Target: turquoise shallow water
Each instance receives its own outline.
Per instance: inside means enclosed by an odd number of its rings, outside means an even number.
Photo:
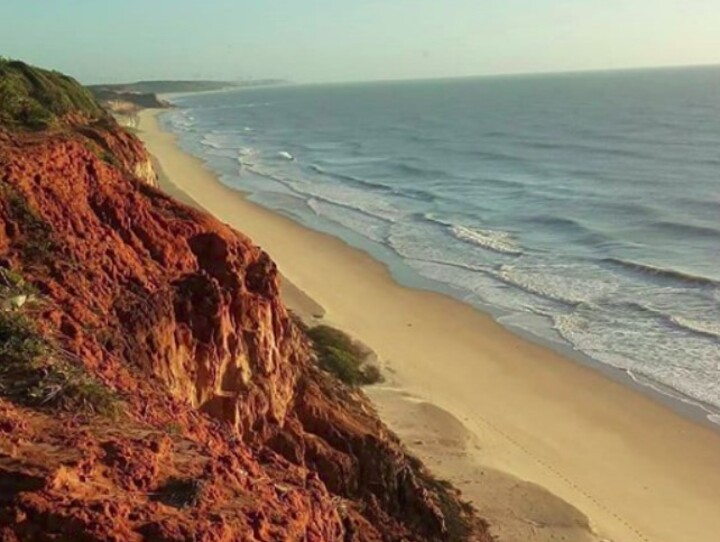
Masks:
[[[291,216],[309,226],[337,235],[388,264],[400,282],[446,292],[493,313],[502,324],[522,329],[556,345],[572,348],[601,363],[627,371],[635,380],[706,408],[712,420],[720,410],[720,67],[669,70],[363,84],[274,87],[174,97],[179,108],[163,116],[164,125],[179,135],[182,146],[205,160],[228,185],[250,193],[253,200]]]

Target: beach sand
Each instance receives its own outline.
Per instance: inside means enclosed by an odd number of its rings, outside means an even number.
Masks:
[[[242,194],[221,184],[202,162],[178,149],[174,136],[159,130],[153,110],[140,113],[140,134],[162,171],[161,186],[168,192],[201,207],[251,237],[273,257],[287,281],[283,291],[287,304],[306,319],[319,319],[344,330],[373,349],[382,363],[386,383],[366,389],[384,420],[438,476],[452,481],[491,523],[500,542],[611,540],[617,542],[717,542],[720,538],[720,433],[686,418],[658,402],[586,366],[509,332],[488,316],[448,296],[399,286],[381,262],[333,237],[306,228],[285,217],[247,201]]]

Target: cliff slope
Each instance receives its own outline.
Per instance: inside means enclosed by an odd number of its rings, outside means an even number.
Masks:
[[[0,125],[0,450],[0,541],[314,541],[489,540],[484,527],[451,490],[432,480],[419,463],[408,457],[395,437],[387,431],[364,396],[317,369],[308,340],[290,318],[278,295],[278,273],[272,260],[250,240],[208,216],[172,200],[153,186],[154,178],[143,146],[104,114],[70,108],[54,115],[39,133],[14,120]]]

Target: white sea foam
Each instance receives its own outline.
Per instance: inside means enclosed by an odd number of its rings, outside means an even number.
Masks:
[[[355,211],[389,222],[393,222],[408,214],[399,210],[389,201],[383,198],[379,198],[368,191],[345,184],[325,182],[312,182],[295,173],[286,174],[285,169],[269,166],[265,164],[255,164],[246,169],[259,175],[268,177],[285,185],[297,194],[308,198],[315,198],[324,202]]]
[[[201,140],[201,145],[218,150],[234,150],[238,147],[237,141],[233,134],[226,134],[214,132],[211,132],[204,135]]]
[[[510,232],[486,228],[471,227],[461,224],[453,219],[444,218],[434,213],[424,213],[423,218],[432,223],[439,224],[446,227],[455,238],[467,243],[473,244],[477,246],[503,254],[518,255],[523,253],[522,247]]]
[[[195,118],[190,114],[187,111],[179,110],[168,117],[169,123],[173,128],[182,132],[187,132],[194,126],[195,122]]]
[[[505,311],[509,314],[532,314],[546,319],[544,331],[539,330],[535,319],[530,327],[519,326],[534,334],[553,340],[558,340],[557,334],[550,328],[549,316],[558,312],[558,305],[551,300],[539,297],[522,289],[510,288],[494,276],[489,268],[474,268],[437,261],[414,259],[408,261],[409,265],[425,277],[447,285],[465,293],[464,299],[470,303],[491,306]]]
[[[674,315],[670,316],[670,320],[677,325],[690,331],[715,338],[720,338],[720,323],[713,321],[700,320]]]
[[[237,158],[238,162],[241,166],[246,167],[254,165],[257,161],[260,155],[259,151],[254,148],[241,146],[237,152],[238,156]]]
[[[344,207],[340,208],[338,206],[316,198],[309,198],[306,203],[317,215],[323,217],[354,231],[371,240],[379,243],[383,243],[387,234],[389,226],[388,222],[374,217],[363,212],[357,212]]]
[[[520,246],[510,233],[502,231],[486,229],[472,229],[464,226],[454,225],[449,228],[454,236],[461,240],[481,247],[487,249],[507,254],[516,255],[522,254],[522,250]]]
[[[281,151],[277,153],[277,157],[284,159],[284,160],[293,161],[294,159],[293,155],[288,152],[284,151]]]
[[[716,425],[720,425],[720,414],[710,414],[706,417],[710,422],[716,424]]]
[[[720,368],[716,365],[720,356],[720,346],[716,340],[695,335],[677,335],[681,331],[674,332],[668,329],[661,319],[641,312],[620,313],[616,310],[582,306],[570,313],[555,315],[555,329],[578,350],[601,362],[646,378],[678,391],[689,398],[693,398],[703,403],[720,407]],[[681,338],[683,346],[683,355],[678,357],[677,344]]]
[[[587,269],[576,265],[554,264],[540,264],[523,262],[524,257],[516,264],[502,264],[497,272],[498,277],[506,282],[543,297],[569,304],[591,303],[611,294],[619,288],[619,283],[610,276],[589,273]]]

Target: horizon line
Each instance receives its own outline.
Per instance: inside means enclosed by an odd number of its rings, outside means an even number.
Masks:
[[[402,82],[487,78],[544,76],[553,75],[568,75],[621,72],[682,69],[720,68],[720,61],[711,63],[654,65],[584,69],[552,70],[508,72],[496,72],[479,74],[419,77],[386,78],[376,79],[355,79],[318,81],[314,80],[302,81],[284,77],[232,78],[211,79],[203,78],[180,78],[174,79],[165,77],[157,79],[150,79],[146,78],[130,81],[112,83],[108,82],[101,82],[83,83],[84,86],[115,85],[128,85],[152,82],[198,82],[237,83],[259,81],[281,81],[286,84],[293,85],[329,85]]]
[[[563,70],[552,70],[529,72],[496,72],[483,74],[461,75],[401,78],[393,79],[381,79],[324,81],[290,82],[296,85],[370,83],[426,81],[439,80],[468,79],[510,77],[522,77],[552,75],[566,75],[621,72],[685,69],[720,68],[720,61],[711,63],[654,65],[650,66],[637,66],[610,68],[577,69]]]

